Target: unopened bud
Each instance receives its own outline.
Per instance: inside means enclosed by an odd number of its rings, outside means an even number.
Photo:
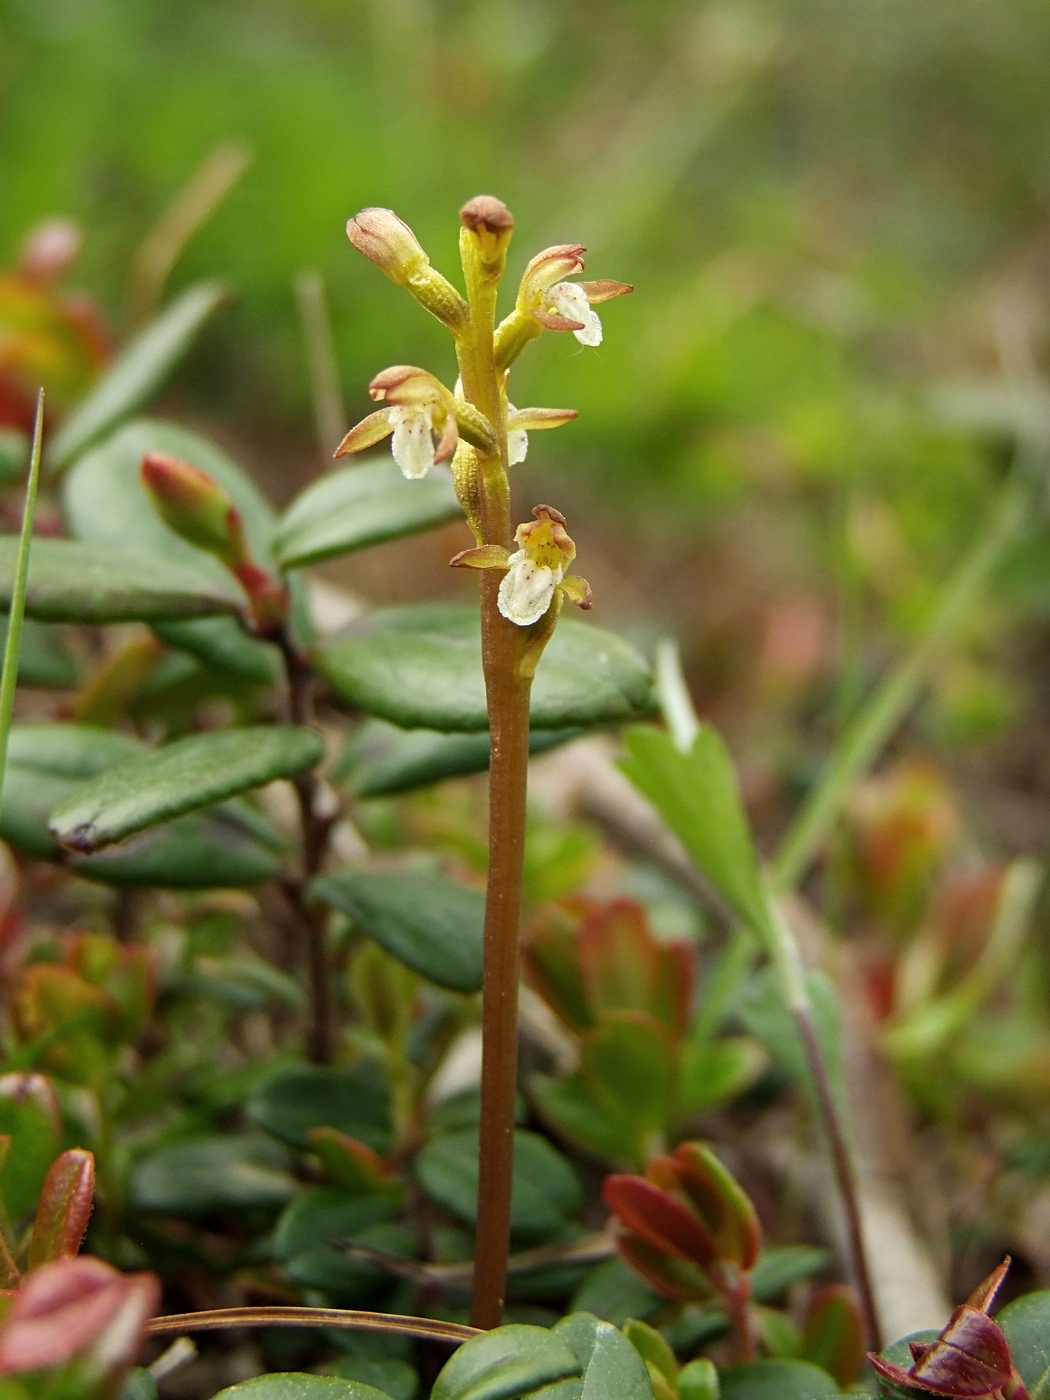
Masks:
[[[347,222],[347,235],[354,247],[375,264],[392,280],[400,285],[408,286],[412,275],[430,264],[429,259],[410,228],[392,210],[380,208],[367,208]]]
[[[223,488],[208,474],[194,465],[163,454],[151,453],[144,457],[141,469],[141,480],[155,508],[167,525],[183,539],[231,564],[244,556],[243,526],[239,512]]]
[[[396,283],[406,288],[421,305],[454,332],[463,329],[469,317],[469,308],[452,284],[432,267],[428,257],[412,231],[392,210],[379,208],[366,208],[347,223],[347,235],[352,244]]]
[[[502,270],[505,260],[507,248],[514,229],[514,219],[507,207],[494,196],[480,195],[469,201],[460,211],[460,218],[465,230],[474,235],[479,259],[487,271]]]

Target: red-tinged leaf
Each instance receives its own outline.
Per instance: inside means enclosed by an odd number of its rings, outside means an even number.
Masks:
[[[693,1206],[711,1233],[720,1257],[730,1260],[746,1271],[754,1267],[762,1242],[761,1227],[752,1202],[729,1171],[713,1153],[700,1143],[688,1142],[680,1145],[673,1154],[679,1189]]]
[[[331,1126],[319,1126],[309,1130],[306,1135],[309,1147],[321,1160],[331,1179],[336,1185],[358,1192],[389,1192],[394,1185],[379,1154],[370,1146]]]
[[[1008,1341],[999,1326],[983,1312],[964,1304],[955,1310],[946,1328],[924,1357],[912,1367],[912,1383],[956,1397],[979,1397],[991,1394],[1010,1381],[1011,1361]]]
[[[713,1297],[713,1290],[706,1276],[700,1268],[691,1262],[672,1258],[631,1232],[620,1231],[616,1239],[617,1248],[624,1261],[656,1291],[668,1298],[680,1301],[703,1301]]]
[[[0,1229],[0,1290],[14,1289],[19,1283],[21,1275],[12,1251],[5,1234]]]
[[[123,1275],[97,1258],[86,1256],[54,1261],[28,1274],[11,1304],[0,1331],[0,1375],[60,1366],[80,1354],[89,1361],[91,1370],[99,1375],[114,1373],[131,1364],[138,1353],[146,1323],[159,1306],[159,1281],[152,1274]]]
[[[620,899],[593,908],[584,921],[578,940],[578,959],[590,1006],[596,1014],[612,1010],[652,1010],[659,978],[659,947],[649,928],[644,909],[633,900]]]
[[[652,1012],[672,1033],[677,1040],[683,1038],[690,1024],[697,969],[697,957],[693,946],[681,940],[660,944],[656,984],[652,1004]]]
[[[32,1269],[59,1258],[76,1255],[85,1232],[92,1207],[95,1174],[93,1154],[87,1150],[76,1148],[64,1152],[55,1160],[45,1180],[29,1243],[28,1266]]]
[[[1006,1256],[999,1266],[982,1281],[966,1301],[966,1305],[986,1314],[990,1312],[991,1307],[1012,1262],[1010,1256]]]
[[[864,1360],[863,1324],[855,1294],[849,1286],[838,1284],[820,1290],[811,1301],[805,1322],[800,1357],[822,1367],[834,1377],[840,1387],[846,1388],[858,1376]]]
[[[624,1174],[606,1177],[603,1188],[604,1201],[623,1225],[648,1243],[672,1257],[690,1260],[706,1271],[718,1262],[719,1252],[711,1235],[704,1225],[679,1202],[651,1182],[642,1177]]]
[[[547,906],[531,926],[525,940],[522,955],[524,974],[529,983],[565,1024],[573,1030],[582,1031],[593,1027],[594,1019],[577,957],[577,945],[580,926],[581,906],[576,900],[569,903]]]

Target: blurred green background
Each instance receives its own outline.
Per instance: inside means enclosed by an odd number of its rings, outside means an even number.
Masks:
[[[410,223],[438,266],[456,278],[457,208],[477,191],[501,195],[518,218],[510,277],[544,244],[578,240],[590,248],[588,276],[631,280],[636,294],[605,307],[606,342],[594,352],[553,334],[531,348],[515,373],[514,401],[579,407],[579,423],[535,440],[521,478],[522,507],[547,498],[566,511],[605,620],[668,619],[681,634],[699,696],[729,723],[766,729],[785,712],[843,717],[891,650],[910,634],[944,572],[978,526],[1004,465],[1017,402],[1038,439],[1049,415],[1037,376],[1050,268],[1050,7],[1038,0],[381,0],[0,0],[0,254],[10,264],[28,225],[52,213],[76,217],[88,236],[75,281],[98,298],[118,332],[127,311],[126,268],[156,217],[219,142],[243,140],[254,155],[250,168],[177,265],[171,286],[219,273],[237,288],[236,306],[213,326],[177,384],[176,411],[238,447],[281,500],[319,467],[293,279],[305,267],[325,278],[349,419],[367,411],[366,381],[385,364],[410,361],[452,377],[446,334],[348,246],[342,228],[361,205],[391,205]],[[1035,531],[973,626],[969,645],[940,679],[930,721],[932,738],[953,744],[1002,735],[1039,697],[1030,657],[1042,655],[1050,598],[1045,532]],[[1014,400],[1001,389],[1004,365],[1014,379]]]

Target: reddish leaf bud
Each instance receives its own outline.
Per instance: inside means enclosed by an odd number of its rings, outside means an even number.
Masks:
[[[144,457],[141,469],[141,480],[154,507],[168,526],[182,538],[229,564],[244,558],[245,550],[242,519],[229,496],[209,474],[191,464],[163,454],[151,453]]]
[[[32,1269],[61,1257],[76,1255],[86,1230],[92,1207],[95,1175],[92,1152],[77,1148],[68,1150],[58,1157],[49,1170],[43,1186],[28,1248],[28,1267]]]

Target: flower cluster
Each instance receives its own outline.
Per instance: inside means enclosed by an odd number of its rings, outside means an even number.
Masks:
[[[526,458],[529,432],[561,426],[577,416],[573,409],[516,408],[506,399],[509,367],[526,343],[546,330],[569,332],[583,345],[599,346],[603,328],[593,305],[633,290],[623,283],[574,281],[584,269],[582,246],[560,244],[541,253],[526,266],[513,310],[492,333],[490,368],[494,365],[499,385],[483,409],[464,388],[463,375],[451,389],[423,368],[400,365],[384,370],[370,382],[369,395],[382,406],[351,428],[335,452],[337,457],[360,452],[389,437],[395,461],[408,479],[422,478],[436,464],[452,459],[455,485],[479,545],[455,556],[453,566],[504,571],[497,602],[503,616],[521,627],[533,626],[566,597],[580,608],[591,607],[591,590],[582,578],[565,573],[576,553],[561,513],[546,504],[533,509],[534,520],[518,526],[514,536],[515,550],[509,549],[509,525],[493,530],[485,506],[487,497],[506,490],[506,471]],[[469,302],[434,268],[412,231],[391,210],[365,209],[347,224],[348,235],[353,245],[448,327],[460,349],[476,331]],[[514,221],[503,204],[490,196],[478,196],[462,210],[464,271],[478,285],[494,286],[502,272]]]

